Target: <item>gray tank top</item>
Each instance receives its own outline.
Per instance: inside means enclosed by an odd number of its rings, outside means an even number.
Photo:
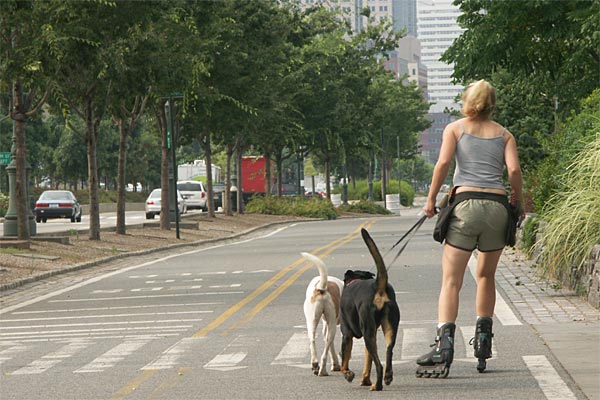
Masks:
[[[504,136],[506,129],[505,127],[499,136],[491,138],[482,138],[466,132],[462,126],[462,133],[457,143],[455,152],[456,166],[453,181],[454,186],[471,186],[485,188],[505,189],[502,179],[505,162],[504,155],[505,141]]]

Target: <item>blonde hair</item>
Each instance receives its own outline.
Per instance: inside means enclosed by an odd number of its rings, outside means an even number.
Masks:
[[[466,117],[488,118],[494,110],[496,103],[496,93],[494,88],[486,81],[482,79],[468,85],[462,96],[463,103],[462,112]]]

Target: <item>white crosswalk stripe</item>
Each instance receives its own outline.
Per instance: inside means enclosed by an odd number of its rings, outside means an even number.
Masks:
[[[19,353],[25,352],[33,347],[20,344],[16,344],[16,345],[10,347],[6,349],[0,351],[0,365],[4,362],[10,360],[16,355]]]
[[[43,339],[38,341],[20,340],[0,340],[0,366],[5,377],[16,375],[42,374],[68,359],[76,360],[75,356],[84,350],[89,353],[97,346],[107,340],[116,341],[116,345],[80,367],[73,366],[73,373],[82,374],[102,373],[117,367],[119,363],[139,352],[148,343],[165,337],[164,333],[157,335],[150,334],[125,336],[99,337],[95,340],[68,338]],[[256,353],[253,349],[260,340],[250,336],[238,336],[201,367],[205,369],[227,373],[246,368],[251,364],[249,357]],[[549,400],[575,398],[546,357],[541,355],[522,356],[524,364]],[[432,327],[423,328],[410,323],[410,328],[404,327],[399,330],[394,355],[394,364],[414,362],[415,359],[429,350],[433,337]],[[274,356],[271,365],[277,368],[286,367],[310,369],[310,351],[306,332],[295,330]],[[184,363],[184,357],[194,351],[194,346],[206,344],[206,338],[187,337],[176,342],[147,364],[139,363],[139,370],[162,370],[176,368]],[[464,362],[475,363],[472,347],[469,342],[475,331],[475,326],[460,326],[456,333],[454,362]],[[354,340],[351,363],[351,369],[361,369],[365,356],[364,340]],[[52,343],[54,350],[11,372],[11,365],[17,364],[15,360],[27,358],[27,353],[35,353]],[[384,336],[379,332],[378,340],[380,353],[383,351]],[[493,358],[499,358],[495,341],[492,346]],[[342,333],[338,333],[336,343],[337,350]],[[317,337],[318,343],[323,346],[322,337]]]
[[[44,372],[57,364],[74,355],[92,344],[92,342],[72,342],[62,347],[56,351],[48,354],[39,359],[32,362],[26,366],[15,371],[11,374],[14,375],[39,374]]]
[[[85,366],[74,371],[74,373],[80,373],[101,372],[112,367],[143,346],[148,343],[151,339],[147,338],[146,339],[136,340],[131,340],[121,343],[86,365]]]
[[[176,367],[179,360],[194,344],[199,342],[203,338],[195,338],[185,338],[179,341],[165,351],[155,360],[140,369],[145,370],[157,370],[170,369]]]

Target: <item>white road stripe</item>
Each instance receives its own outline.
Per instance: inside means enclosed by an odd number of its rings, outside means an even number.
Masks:
[[[236,369],[246,368],[246,366],[237,366],[240,362],[244,360],[247,354],[248,353],[242,352],[235,352],[237,353],[221,354],[216,356],[208,363],[204,365],[204,368],[225,371]]]
[[[73,342],[75,343],[70,343],[56,351],[48,354],[39,359],[34,361],[26,366],[15,371],[10,375],[39,374],[61,362],[65,359],[71,357],[78,352],[89,346],[92,342]]]
[[[573,393],[567,386],[545,356],[541,355],[533,356],[523,356],[522,358],[536,380],[541,389],[548,400],[567,400],[576,399],[576,397]]]
[[[223,291],[219,292],[189,293],[173,294],[149,295],[139,296],[108,297],[106,298],[94,298],[74,299],[50,300],[49,303],[61,303],[84,302],[112,301],[117,300],[128,300],[151,299],[173,297],[197,296],[212,295],[221,295],[242,294],[245,292],[241,291],[234,291],[224,292]],[[0,310],[1,315],[4,310]]]
[[[147,313],[114,314],[95,315],[79,316],[50,317],[42,318],[34,318],[12,319],[3,319],[2,323],[20,322],[43,321],[70,320],[83,319],[106,318],[134,317],[141,316],[159,316],[164,315],[168,316],[172,315],[189,314],[210,313],[214,312],[211,310],[199,310],[195,311],[187,311],[169,312]],[[0,330],[5,329],[13,329],[8,327],[0,326]]]
[[[413,360],[419,357],[428,351],[428,344],[430,344],[432,339],[432,334],[431,329],[425,328],[406,328],[402,330],[403,334],[401,357],[402,360]]]
[[[143,346],[151,340],[149,338],[144,340],[130,340],[120,344],[103,354],[84,366],[74,371],[74,373],[80,373],[101,372],[112,367]]]
[[[190,338],[192,337],[182,339],[163,352],[161,356],[140,369],[145,370],[157,370],[170,369],[176,366],[180,357],[196,343],[203,338]]]
[[[307,333],[304,332],[300,333],[294,333],[271,364],[271,365],[286,364],[291,364],[306,363],[306,361],[310,359],[309,351],[310,351]]]
[[[136,340],[140,339],[149,338],[153,339],[158,338],[162,338],[174,336],[180,336],[180,333],[168,333],[163,332],[153,335],[148,334],[126,335],[113,335],[91,336],[86,336],[85,338],[86,340],[107,339],[124,339],[122,340],[132,339]],[[73,338],[69,338],[61,337],[50,338],[36,337],[36,339],[19,340],[18,343],[34,343],[41,342],[45,343],[52,342],[58,342],[63,343],[67,340],[73,340]],[[0,345],[3,345],[5,343],[9,343],[8,341],[0,340]],[[11,343],[17,343],[15,340]]]
[[[507,326],[513,326],[522,325],[522,324],[512,310],[508,305],[500,293],[496,290],[496,296],[495,315],[502,325]],[[471,273],[474,279],[476,279],[476,275],[477,259],[472,255],[468,263],[469,270]]]
[[[31,336],[47,334],[59,334],[57,333],[65,334],[91,332],[123,331],[137,331],[146,329],[151,330],[172,329],[183,329],[183,330],[191,328],[194,325],[180,325],[178,326],[158,327],[154,326],[136,327],[125,327],[113,328],[99,329],[77,330],[60,330],[38,331],[15,332],[7,333],[0,333],[4,340],[6,340],[5,337],[21,335],[24,336]]]
[[[83,323],[61,324],[30,325],[7,327],[0,327],[0,329],[10,330],[21,329],[50,329],[54,328],[93,326],[125,325],[146,324],[169,324],[174,323],[195,322],[199,322],[203,319],[175,319],[173,320],[155,320],[133,321],[98,322]]]
[[[38,302],[52,298],[71,291],[103,280],[110,277],[140,268],[151,265],[164,262],[173,258],[199,253],[214,249],[242,244],[269,237],[274,235],[296,224],[282,227],[265,235],[251,238],[232,243],[222,243],[217,245],[182,253],[174,254],[140,264],[131,266],[104,274],[56,291],[28,300],[24,302],[0,309],[0,315],[5,314]],[[207,294],[232,294],[231,293],[206,293]],[[188,295],[203,295],[204,293],[198,293],[196,294],[187,294]],[[186,294],[179,295],[165,295],[168,296],[182,296]],[[87,301],[97,301],[97,299],[90,299]],[[243,294],[243,292],[234,292],[239,293]]]
[[[29,349],[33,346],[26,346],[21,344],[17,344],[1,351],[0,352],[0,365],[4,362],[12,359],[16,354],[24,352]]]
[[[154,309],[162,307],[188,307],[195,306],[216,305],[220,305],[225,304],[222,302],[204,302],[200,303],[188,303],[166,304],[127,306],[101,307],[96,307],[76,309],[43,310],[31,311],[18,311],[11,314],[15,315],[36,314],[59,313],[65,312],[72,313],[80,312],[99,311],[113,310],[126,309],[137,309],[150,308]]]
[[[93,335],[102,335],[103,338],[126,337],[124,336],[136,337],[148,335],[145,333],[141,333],[126,335],[112,335],[114,332],[94,332],[92,333],[83,331],[83,333],[71,333],[49,334],[40,334],[35,336],[36,339],[44,339],[44,341],[55,341],[64,342],[65,340],[86,339],[91,339],[97,337]],[[179,336],[188,329],[167,328],[165,327],[155,334],[160,337],[174,336],[173,335]],[[1,341],[9,341],[9,340],[21,342],[34,342],[39,340],[24,338],[18,336],[12,337],[3,337]]]

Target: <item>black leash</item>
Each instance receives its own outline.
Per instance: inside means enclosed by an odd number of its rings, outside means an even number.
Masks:
[[[388,265],[387,269],[389,270],[390,266],[394,263],[404,250],[409,242],[419,229],[427,218],[428,216],[424,215],[393,245],[385,254],[384,258],[399,244],[406,238],[407,238],[403,245],[398,252],[392,261]],[[440,209],[446,207],[448,203],[449,196],[445,194],[435,207],[436,214],[439,213]]]
[[[387,251],[384,257],[388,255],[392,250],[406,238],[407,239],[394,258],[387,266],[388,271],[391,266],[401,254],[404,250],[409,242],[419,229],[427,218],[428,216],[424,215]]]

